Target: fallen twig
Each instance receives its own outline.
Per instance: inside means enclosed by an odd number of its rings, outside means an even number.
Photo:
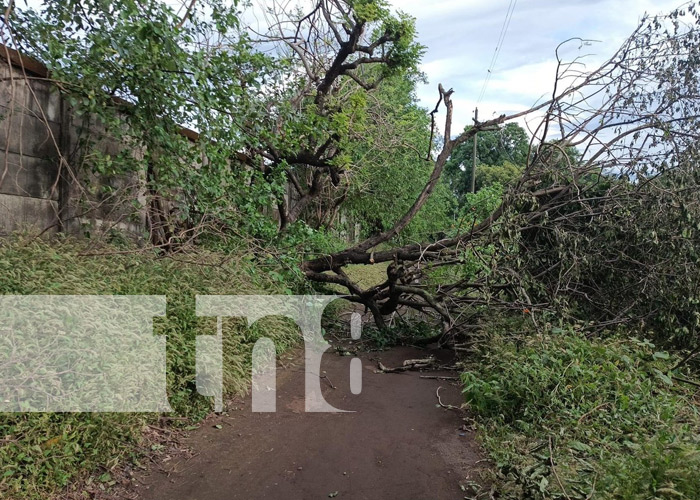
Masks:
[[[597,406],[591,410],[582,415],[578,420],[578,424],[581,424],[584,419],[585,419],[593,413],[609,405],[610,404],[608,401]]]
[[[324,375],[319,378],[321,378],[326,379],[331,387],[334,389],[336,389],[336,388],[332,383],[328,376],[326,375]]]
[[[449,371],[461,371],[461,368],[457,365],[440,365],[435,367],[436,370]]]
[[[595,486],[596,488],[596,483],[598,475],[597,472],[593,479],[592,484],[592,488],[590,493],[586,498],[585,500],[591,500],[596,491]]]
[[[700,346],[697,346],[696,348],[691,351],[680,361],[670,370],[674,371],[684,365],[694,357],[699,354],[700,354]]]
[[[405,366],[415,366],[428,365],[432,364],[435,360],[435,358],[431,356],[430,357],[422,359],[409,359],[404,361],[402,365]]]
[[[434,357],[431,357],[423,359],[413,359],[405,360],[402,366],[398,367],[392,368],[387,367],[381,363],[381,361],[378,362],[378,366],[379,370],[376,372],[387,373],[393,373],[402,372],[410,370],[418,370],[426,368],[432,366],[435,361]]]
[[[442,403],[439,393],[439,390],[443,387],[438,387],[436,391],[436,395],[438,400],[438,404],[443,408],[453,410],[461,410],[461,408],[451,405],[446,405]]]
[[[672,376],[672,379],[681,382],[697,387],[700,387],[700,383],[677,376]]]
[[[393,368],[389,368],[384,365],[381,361],[378,361],[378,370],[374,371],[377,373],[394,373],[406,371],[406,367]]]
[[[447,380],[453,380],[457,381],[461,379],[459,377],[447,376],[425,376],[421,375],[420,378],[423,379]]]
[[[553,451],[551,435],[548,439],[549,449],[550,455],[549,457],[551,469],[557,481],[557,482],[561,489],[563,494],[567,500],[571,500],[565,489],[563,484],[556,470],[553,458]]]

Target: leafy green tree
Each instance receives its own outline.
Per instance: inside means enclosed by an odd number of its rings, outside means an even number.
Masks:
[[[477,169],[475,187],[477,192],[486,187],[496,184],[504,187],[512,184],[522,176],[524,168],[506,160],[501,165],[490,165],[489,164],[479,165]]]
[[[498,181],[505,185],[511,181],[516,175],[515,168],[523,169],[527,161],[530,141],[525,130],[516,123],[509,123],[497,130],[480,132],[477,137],[477,169],[476,186],[478,190],[494,181]],[[459,145],[454,151],[445,167],[445,174],[453,191],[462,203],[465,194],[471,192],[471,174],[473,162],[473,146],[471,142]],[[485,175],[480,178],[479,171],[484,164],[491,167]],[[494,171],[493,167],[501,167],[500,171]],[[465,130],[472,128],[468,126]]]
[[[173,240],[173,227],[178,224],[186,230],[202,222],[204,213],[224,221],[245,220],[256,226],[261,216],[260,207],[281,191],[282,183],[255,182],[256,171],[236,168],[236,153],[244,147],[246,123],[255,123],[262,110],[250,96],[258,95],[266,79],[282,78],[283,64],[273,65],[271,59],[254,50],[245,35],[239,31],[238,13],[233,3],[216,0],[203,0],[194,4],[185,17],[180,17],[168,5],[158,0],[45,0],[41,9],[16,9],[8,24],[15,44],[24,53],[35,57],[47,65],[51,78],[65,95],[76,116],[82,116],[84,130],[99,130],[123,145],[122,151],[110,155],[94,143],[100,137],[86,137],[79,158],[64,158],[63,168],[71,171],[71,176],[82,177],[81,168],[109,177],[145,173],[148,196],[146,201],[151,242],[167,248]],[[198,129],[199,139],[195,145],[180,132],[183,125]],[[178,206],[174,218],[164,203],[164,199],[173,200]]]
[[[379,90],[370,96],[362,126],[354,130],[354,146],[352,150],[352,163],[357,172],[348,190],[346,208],[351,215],[352,220],[361,224],[364,237],[380,232],[392,226],[411,205],[427,181],[432,169],[432,162],[426,160],[426,154],[430,145],[430,120],[424,109],[418,106],[415,94],[416,78],[394,77],[386,80]],[[453,198],[446,183],[440,183],[429,201],[399,237],[406,241],[421,240],[446,229],[451,222],[449,215],[452,210]]]
[[[350,179],[359,171],[353,158],[357,140],[364,141],[368,133],[367,127],[377,125],[365,119],[375,95],[389,78],[409,78],[414,74],[424,48],[415,41],[415,20],[405,15],[393,13],[386,0],[329,0],[316,3],[311,11],[289,10],[287,4],[277,4],[269,32],[262,40],[276,47],[276,53],[290,65],[279,94],[270,98],[267,106],[272,112],[261,122],[262,133],[252,136],[249,150],[262,161],[257,161],[266,176],[283,170],[292,189],[286,200],[278,198],[278,209],[282,227],[301,219],[316,226],[332,217],[335,202],[344,199]]]

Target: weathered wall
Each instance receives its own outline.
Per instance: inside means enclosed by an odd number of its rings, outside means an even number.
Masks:
[[[24,73],[21,69],[4,62],[0,69],[0,233],[5,233],[22,227],[31,226],[43,229],[53,224],[57,217],[59,206],[59,194],[57,151],[61,137],[61,98],[49,82],[43,81],[34,73]]]
[[[75,114],[56,86],[50,81],[47,69],[43,65],[0,44],[0,235],[26,228],[49,232],[64,231],[74,233],[101,231],[117,228],[141,238],[147,230],[145,174],[117,177],[97,176],[81,165],[85,162],[83,143],[90,141],[95,145],[88,149],[115,156],[124,149],[125,145],[106,135],[102,126],[93,119]],[[198,134],[184,129],[182,134],[191,140],[196,140]],[[134,208],[134,200],[141,202],[141,210]],[[131,151],[137,157],[143,152]],[[109,185],[109,192],[101,189]]]

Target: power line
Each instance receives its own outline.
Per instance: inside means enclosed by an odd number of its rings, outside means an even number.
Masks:
[[[512,17],[517,1],[518,0],[510,0],[510,1],[498,39],[485,79],[478,101],[479,104],[484,96],[492,75],[494,71],[496,63],[500,54]]]
[[[486,75],[477,103],[482,101],[491,78],[507,33],[517,1],[518,0],[510,0],[510,2],[499,35],[495,50]]]
[[[487,74],[484,80],[477,104],[481,103],[489,83],[499,56],[507,33],[512,19],[513,13],[517,3],[517,0],[510,0],[509,6],[505,16],[491,62],[487,70]]]

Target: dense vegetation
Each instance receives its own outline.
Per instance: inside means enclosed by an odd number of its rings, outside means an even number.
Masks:
[[[419,107],[414,94],[423,47],[416,42],[414,19],[392,10],[384,0],[321,0],[298,10],[273,2],[264,29],[248,26],[235,1],[205,0],[188,3],[179,13],[160,0],[46,0],[41,10],[8,9],[3,32],[14,47],[44,62],[77,115],[99,124],[101,133],[125,144],[122,152],[109,154],[100,145],[101,137],[85,136],[75,155],[56,150],[64,175],[97,180],[83,192],[86,211],[95,199],[129,207],[134,217],[146,213],[144,234],[102,234],[128,251],[105,245],[91,227],[89,241],[13,239],[0,246],[0,292],[7,294],[58,293],[148,293],[168,295],[168,317],[156,325],[169,339],[169,397],[177,413],[197,418],[208,412],[208,403],[193,396],[192,338],[208,324],[193,317],[194,293],[287,292],[317,287],[345,294],[374,313],[378,343],[412,332],[388,332],[385,317],[401,309],[416,309],[441,332],[440,344],[468,355],[463,389],[494,463],[494,488],[506,495],[541,498],[695,498],[700,494],[697,390],[700,312],[700,172],[698,166],[700,137],[700,14],[693,2],[665,16],[646,18],[608,61],[589,71],[560,58],[551,99],[526,112],[480,122],[452,134],[453,92],[440,85],[432,113]],[[130,455],[149,416],[9,415],[0,420],[0,491],[28,491],[36,497],[67,484],[79,472]],[[244,390],[248,350],[256,335],[232,325],[227,346],[228,390]],[[142,178],[146,196],[136,198],[107,180],[132,176]],[[544,117],[531,137],[512,120],[535,111]],[[278,341],[290,346],[295,332],[278,324]],[[357,266],[380,268],[381,280],[367,280]],[[182,124],[198,130],[196,141],[180,133]],[[472,137],[478,136],[477,159],[472,158]]]
[[[696,498],[700,493],[700,479],[695,472],[700,464],[700,411],[697,398],[697,386],[688,384],[687,377],[698,371],[682,364],[682,357],[659,349],[649,340],[624,331],[596,338],[585,337],[581,325],[555,326],[550,323],[536,330],[523,319],[512,318],[506,321],[495,319],[487,325],[484,342],[462,376],[465,395],[482,429],[482,443],[490,453],[495,465],[495,480],[504,498]]]

